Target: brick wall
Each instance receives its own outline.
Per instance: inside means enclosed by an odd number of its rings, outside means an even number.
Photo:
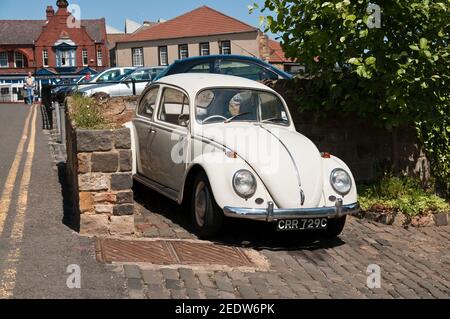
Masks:
[[[132,185],[132,169],[131,136],[128,128],[122,128],[114,130],[88,130],[78,129],[70,119],[70,100],[68,100],[67,114],[67,175],[72,191],[75,214],[79,215],[80,233],[86,235],[131,235],[134,231],[134,209]]]
[[[297,130],[312,140],[322,152],[328,152],[340,158],[351,168],[356,180],[360,182],[377,180],[384,172],[392,170],[397,173],[418,177],[424,180],[430,179],[430,172],[429,163],[418,142],[413,127],[402,127],[393,132],[376,126],[370,120],[360,118],[356,115],[345,118],[329,114],[325,119],[316,120],[316,115],[309,112],[300,113],[298,105],[294,102],[293,94],[298,94],[299,90],[291,87],[284,81],[266,83],[272,87],[286,99],[294,120]]]

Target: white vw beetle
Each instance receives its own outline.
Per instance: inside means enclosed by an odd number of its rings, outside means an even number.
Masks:
[[[162,78],[149,86],[142,94],[137,108],[136,117],[131,124],[135,179],[179,203],[190,203],[193,224],[201,237],[212,236],[220,230],[224,216],[273,223],[279,231],[300,230],[320,230],[325,236],[334,237],[339,235],[343,230],[347,215],[358,211],[357,192],[354,180],[350,170],[343,161],[326,153],[321,153],[309,139],[297,132],[285,101],[275,91],[260,83],[234,76],[209,74],[178,74]]]

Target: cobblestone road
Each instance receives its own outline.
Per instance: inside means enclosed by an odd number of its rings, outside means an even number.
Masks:
[[[124,269],[130,298],[241,298],[245,299],[254,298],[266,299],[271,298],[411,298],[450,298],[450,227],[416,228],[405,229],[398,227],[383,225],[351,217],[341,239],[330,241],[319,240],[308,235],[276,233],[271,227],[251,222],[229,221],[226,227],[226,234],[216,239],[219,244],[250,248],[262,254],[271,265],[268,271],[245,272],[235,269],[212,270],[207,267],[186,268],[133,265],[125,265]],[[136,220],[142,237],[179,238],[195,239],[189,228],[189,218],[183,210],[161,196],[137,185],[136,198],[140,214]],[[382,278],[380,289],[368,289],[367,284],[367,267],[373,264],[380,265]]]

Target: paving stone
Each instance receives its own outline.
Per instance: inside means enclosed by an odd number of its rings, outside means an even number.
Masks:
[[[237,288],[238,291],[242,297],[242,298],[247,299],[258,299],[258,295],[254,289],[249,285],[239,285]]]
[[[162,274],[164,278],[164,279],[179,280],[179,274],[177,270],[165,268],[161,270]]]
[[[162,273],[156,270],[146,269],[144,269],[143,271],[142,269],[143,278],[144,282],[149,285],[162,285],[163,279]]]
[[[182,286],[182,284],[180,280],[166,279],[165,281],[165,285],[166,289],[171,290],[179,290],[183,289]]]
[[[202,297],[198,289],[191,288],[187,288],[186,291],[186,293],[189,299],[202,299]]]
[[[214,283],[211,279],[209,274],[203,273],[201,273],[197,276],[200,282],[200,283],[203,287],[212,288],[216,288],[216,287]]]
[[[147,286],[147,297],[151,299],[168,299],[171,297],[170,292],[163,288],[162,285],[156,285],[152,284]]]
[[[141,277],[140,268],[136,265],[125,265],[123,266],[126,278],[140,279]]]

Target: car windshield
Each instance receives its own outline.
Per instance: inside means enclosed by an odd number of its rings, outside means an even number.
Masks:
[[[113,78],[112,78],[110,82],[118,82],[123,80],[136,71],[134,70],[136,69],[132,69],[125,71],[125,73],[117,76]]]
[[[289,120],[288,113],[282,101],[274,94],[266,91],[220,88],[214,88],[202,91],[198,94],[196,102],[196,118],[198,122],[202,124],[240,122],[253,122],[268,123],[284,125],[289,125]]]

